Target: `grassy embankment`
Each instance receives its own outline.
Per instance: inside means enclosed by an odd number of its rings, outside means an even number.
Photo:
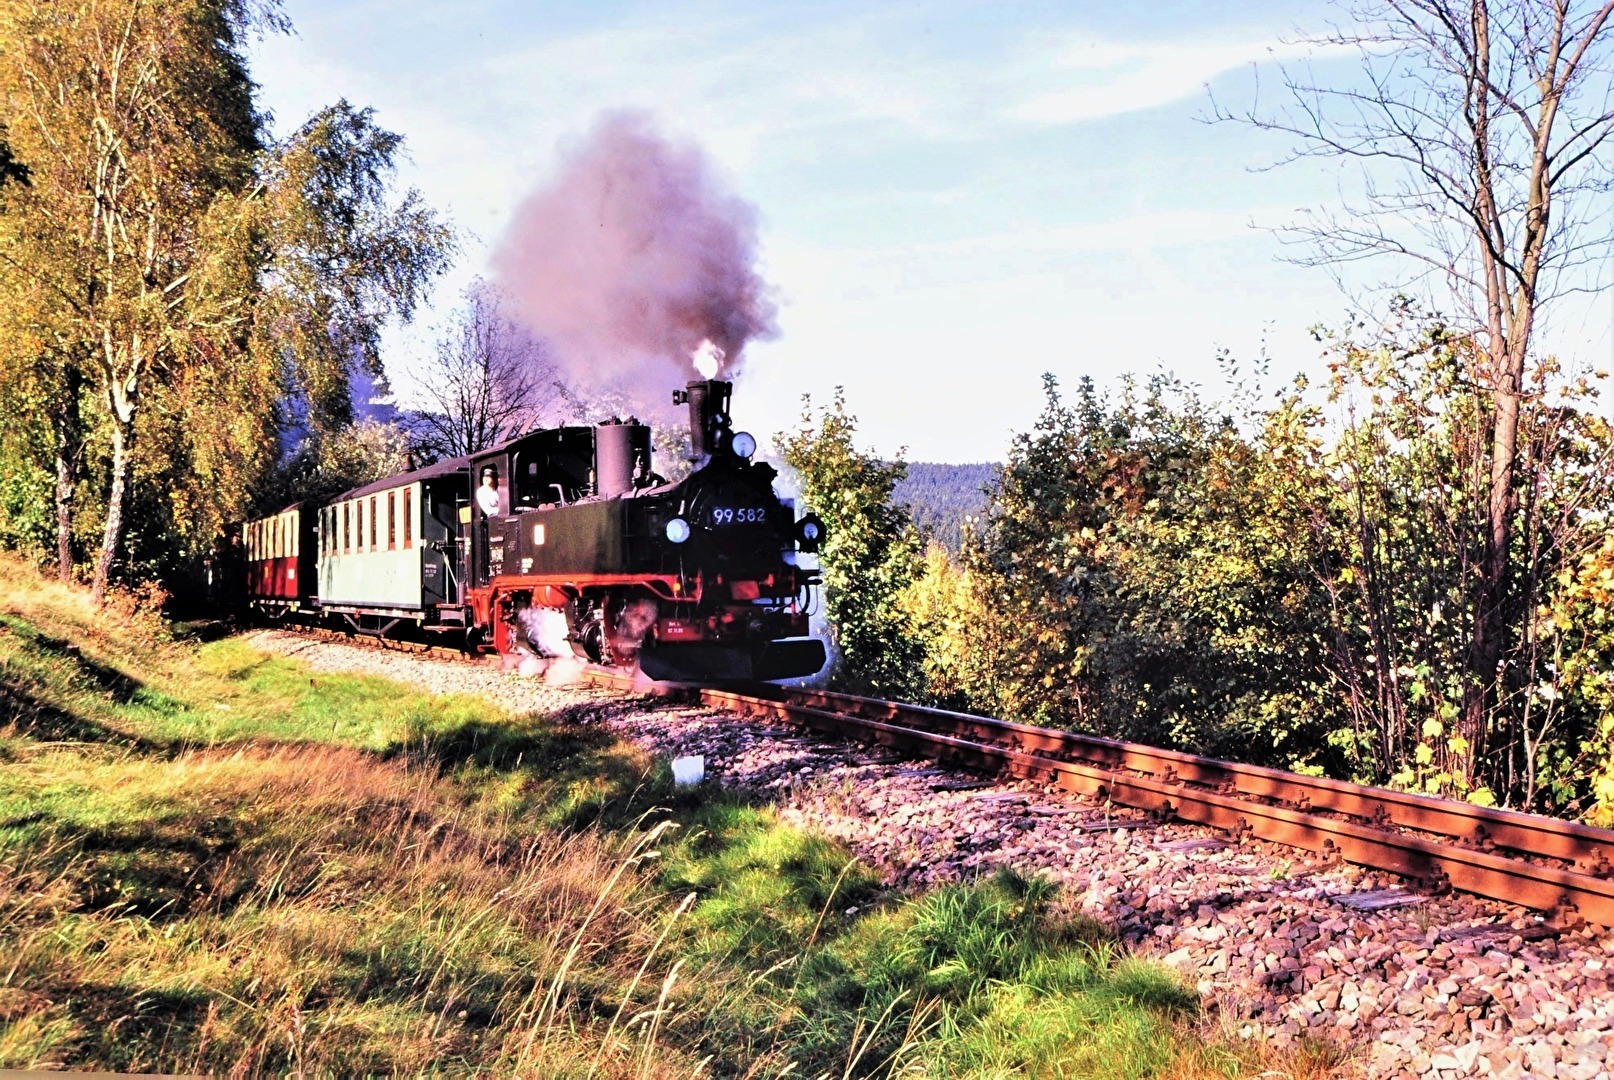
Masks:
[[[1045,884],[1009,877],[919,897],[889,895],[836,844],[780,826],[771,812],[706,789],[674,790],[662,763],[564,718],[500,716],[478,699],[427,696],[377,679],[320,675],[228,640],[199,646],[175,640],[158,620],[130,611],[96,614],[83,597],[0,560],[0,1068],[63,1066],[134,1071],[339,1073],[479,1070],[537,1075],[740,1075],[1157,1076],[1322,1075],[1320,1057],[1284,1060],[1214,1037],[1170,972],[1124,955],[1096,924],[1063,916]]]

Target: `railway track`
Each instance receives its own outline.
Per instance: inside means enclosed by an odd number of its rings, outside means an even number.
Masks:
[[[771,717],[971,769],[1051,783],[1066,791],[1176,819],[1222,828],[1235,838],[1251,837],[1404,876],[1434,893],[1451,888],[1555,914],[1556,919],[1614,926],[1614,832],[1538,816],[1228,762],[1140,745],[919,706],[820,691],[749,685],[735,688],[687,688],[705,705],[746,715]],[[589,674],[596,682],[624,690],[635,686],[622,674],[594,669]]]

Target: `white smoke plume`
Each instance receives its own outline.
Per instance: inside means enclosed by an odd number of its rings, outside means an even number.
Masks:
[[[777,335],[773,289],[758,274],[757,212],[752,205],[731,192],[698,146],[670,141],[640,112],[602,114],[586,137],[565,151],[558,175],[525,198],[497,246],[491,262],[494,277],[512,299],[519,317],[550,344],[567,377],[583,390],[623,392],[637,406],[659,405],[703,365],[717,377],[732,378],[740,371],[748,342]]]

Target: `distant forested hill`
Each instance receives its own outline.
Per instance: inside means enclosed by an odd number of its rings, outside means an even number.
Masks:
[[[991,463],[952,464],[915,462],[908,464],[908,477],[896,486],[892,497],[894,503],[909,505],[915,523],[924,531],[938,540],[955,554],[960,548],[965,516],[980,516],[988,504],[982,489],[994,479],[998,465]]]

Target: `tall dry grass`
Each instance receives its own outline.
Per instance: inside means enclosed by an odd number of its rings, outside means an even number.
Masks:
[[[0,934],[8,958],[0,972],[0,1065],[210,1073],[411,1071],[458,1066],[514,1073],[685,1074],[689,1063],[653,1044],[657,1002],[667,967],[657,950],[678,907],[647,886],[638,867],[654,854],[668,823],[625,834],[533,832],[466,805],[434,769],[343,748],[241,748],[187,752],[170,761],[97,763],[57,782],[107,783],[122,793],[100,815],[110,824],[141,805],[160,812],[133,836],[119,828],[45,827],[37,844],[7,845],[0,854]],[[185,840],[227,827],[213,846]],[[20,767],[51,767],[49,753]],[[160,865],[140,852],[161,850]]]

